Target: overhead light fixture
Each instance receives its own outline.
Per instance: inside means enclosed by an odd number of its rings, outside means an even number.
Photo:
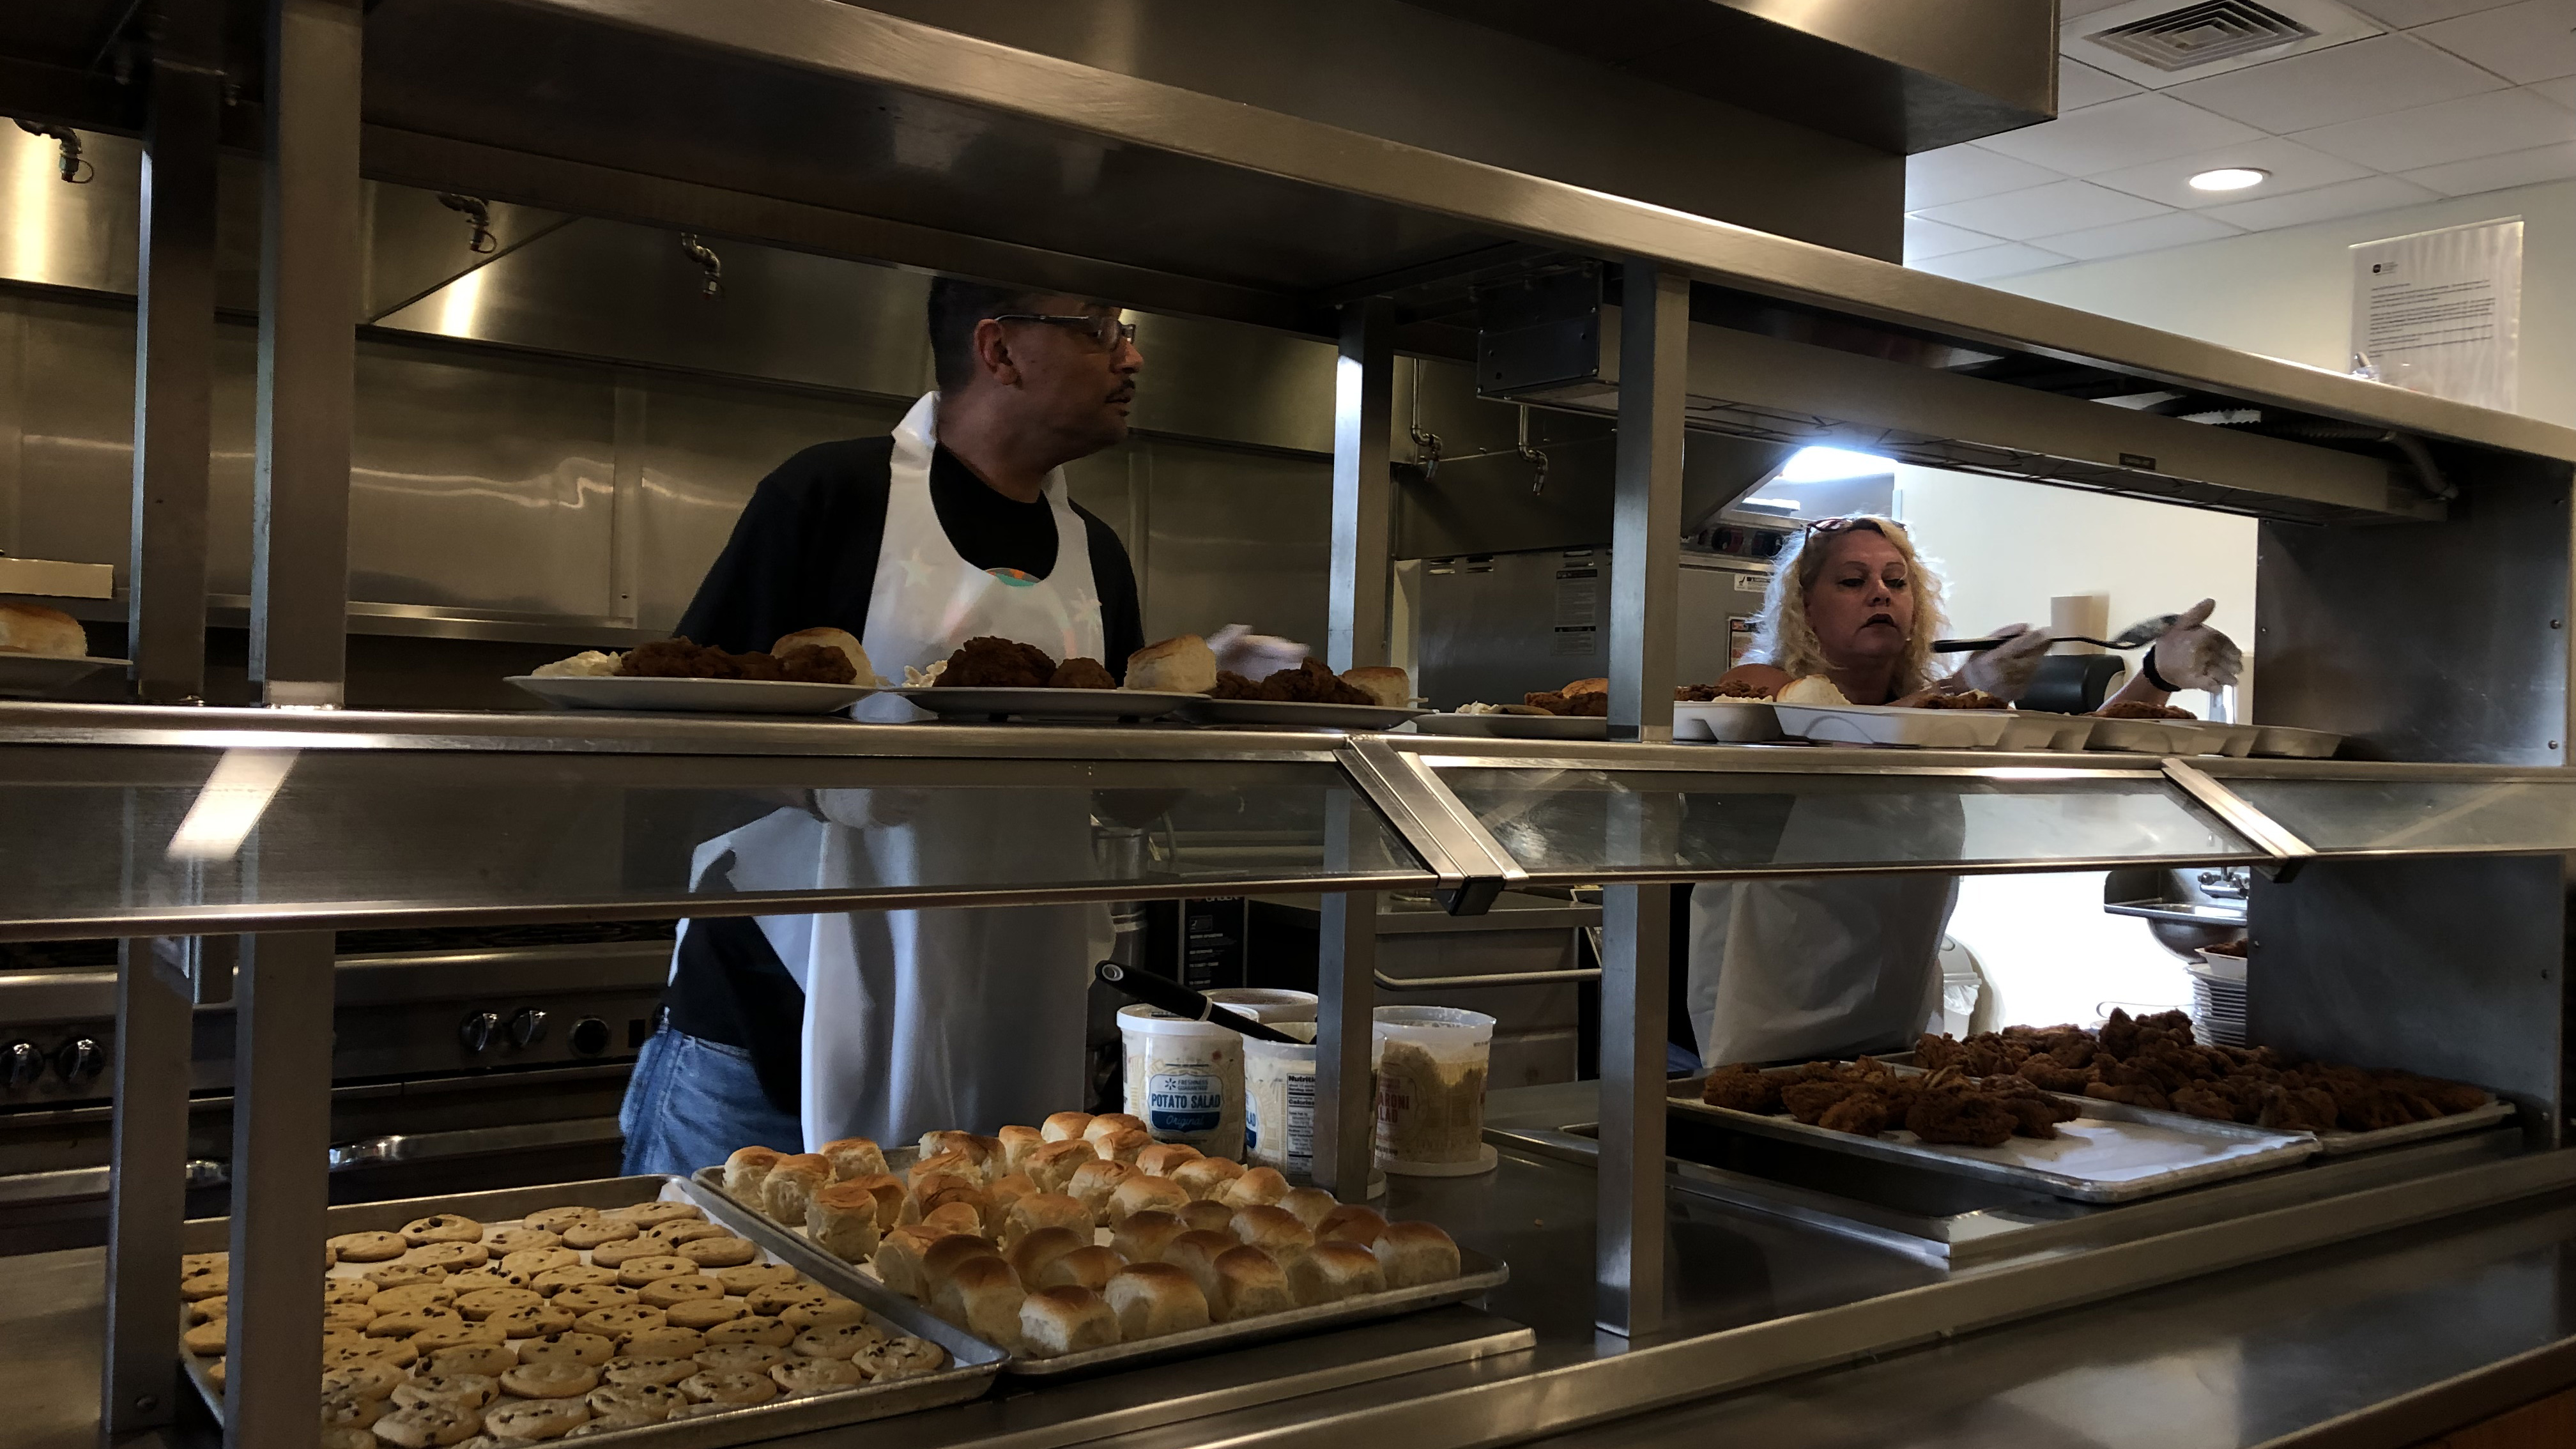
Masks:
[[[1800,448],[1775,475],[1774,481],[1793,484],[1826,482],[1888,474],[1893,471],[1893,464],[1886,458],[1834,447],[1816,445]]]
[[[2258,168],[2224,167],[2200,172],[2190,178],[2189,185],[2196,190],[2216,192],[2238,191],[2256,186],[2271,178],[2269,172]]]

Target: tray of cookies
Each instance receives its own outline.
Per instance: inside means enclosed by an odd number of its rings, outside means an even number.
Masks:
[[[521,1445],[576,1434],[671,1449],[710,1449],[967,1401],[988,1390],[1004,1355],[896,1294],[838,1292],[765,1244],[766,1229],[728,1200],[680,1177],[648,1176],[330,1208],[320,1400],[327,1448]],[[227,1218],[190,1221],[183,1241],[184,1363],[210,1411],[222,1419]]]
[[[812,1155],[748,1147],[695,1175],[697,1184],[744,1215],[745,1232],[828,1287],[866,1302],[892,1292],[1010,1354],[1003,1371],[1016,1376],[1061,1376],[1192,1356],[1477,1298],[1508,1280],[1507,1265],[1458,1245],[1434,1223],[1390,1222],[1369,1206],[1342,1204],[1319,1188],[1293,1186],[1275,1169],[1204,1156],[1185,1144],[1155,1142],[1133,1116],[1065,1113],[991,1137],[946,1130],[889,1151],[858,1137],[831,1143]]]

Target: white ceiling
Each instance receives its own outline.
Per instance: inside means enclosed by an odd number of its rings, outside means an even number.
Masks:
[[[2237,68],[2159,75],[2154,89],[2087,64],[2086,15],[2135,7],[2132,0],[2064,0],[2058,120],[1913,157],[1908,166],[1906,264],[1971,281],[2576,176],[2576,0],[2342,0],[2380,33]],[[2263,185],[2229,194],[2192,191],[2188,177],[2224,165],[2269,171]]]

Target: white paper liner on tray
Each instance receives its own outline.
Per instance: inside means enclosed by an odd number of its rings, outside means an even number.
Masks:
[[[807,1264],[777,1252],[741,1222],[745,1209],[687,1179],[659,1176],[595,1181],[331,1208],[327,1225],[330,1233],[393,1229],[421,1217],[449,1211],[473,1218],[489,1230],[521,1226],[527,1213],[558,1206],[623,1207],[654,1200],[686,1202],[701,1208],[710,1220],[750,1240],[759,1251],[756,1261],[787,1266],[860,1302],[888,1327],[937,1343],[951,1356],[949,1366],[928,1374],[815,1393],[791,1394],[767,1401],[620,1430],[593,1432],[575,1442],[649,1445],[681,1439],[692,1449],[754,1442],[806,1431],[862,1422],[971,1400],[987,1391],[1004,1358],[1000,1350],[973,1338],[878,1284],[872,1293],[855,1293],[812,1272]],[[184,1370],[215,1419],[224,1419],[223,1395],[210,1378],[211,1358],[182,1354]],[[189,1222],[182,1248],[191,1252],[223,1250],[227,1218]],[[328,1278],[358,1278],[381,1263],[344,1262],[326,1271]],[[505,1393],[485,1409],[522,1400]]]
[[[1994,749],[2012,723],[2009,712],[1995,710],[1927,709],[1893,706],[1850,705],[1826,706],[1781,704],[1774,707],[1782,732],[1814,743],[1895,746],[1943,749]]]
[[[1059,1376],[1166,1361],[1388,1317],[1479,1297],[1509,1280],[1508,1265],[1461,1246],[1461,1276],[1444,1282],[1394,1290],[1051,1358],[1011,1355],[1002,1367],[1013,1376]],[[692,1183],[750,1223],[739,1229],[830,1288],[844,1281],[865,1285],[877,1295],[897,1296],[878,1279],[873,1263],[849,1263],[814,1244],[803,1229],[769,1219],[722,1191],[720,1168],[701,1168]],[[900,1174],[915,1155],[913,1148],[887,1150],[888,1169]],[[1109,1246],[1113,1236],[1109,1229],[1095,1228],[1095,1243]]]

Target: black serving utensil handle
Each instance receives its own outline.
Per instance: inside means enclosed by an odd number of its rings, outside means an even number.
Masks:
[[[1258,1040],[1304,1046],[1298,1039],[1210,1000],[1206,995],[1170,979],[1103,960],[1094,968],[1097,980],[1142,1003],[1187,1019],[1205,1021]]]
[[[2017,636],[2007,636],[2002,638],[1936,640],[1931,649],[1936,653],[1982,652],[1999,647]],[[2104,640],[2081,636],[2052,636],[2052,642],[2072,642],[2096,645],[2106,648],[2135,648],[2137,644],[2124,644],[2114,640]]]

